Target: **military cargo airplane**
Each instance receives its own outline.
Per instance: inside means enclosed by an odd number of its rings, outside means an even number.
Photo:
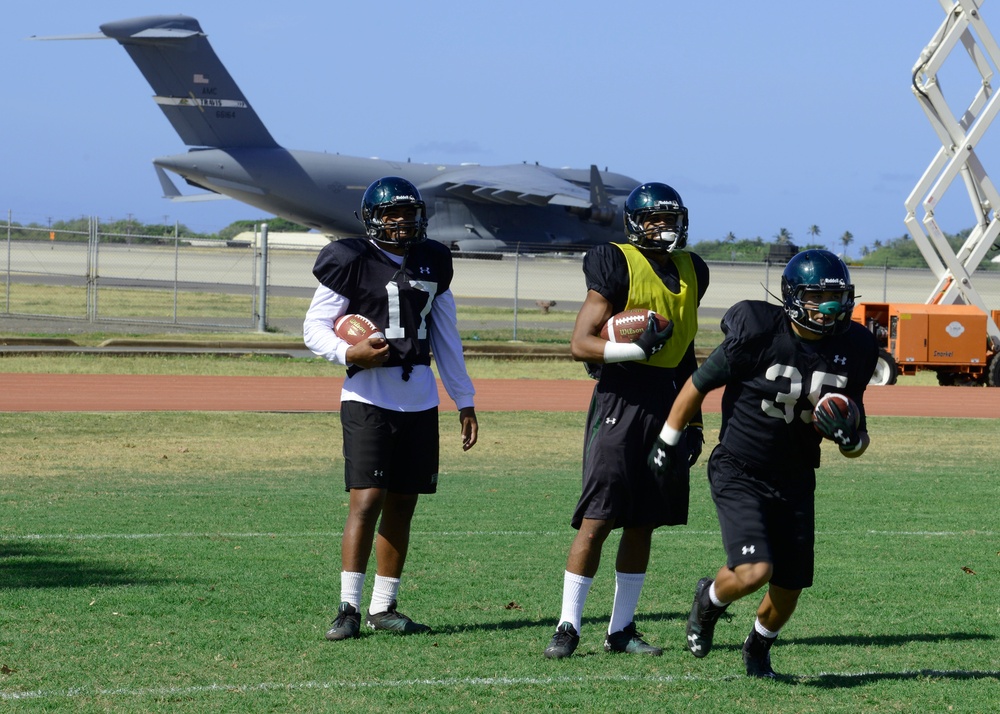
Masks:
[[[189,149],[188,153],[156,158],[153,163],[166,197],[175,201],[229,197],[334,237],[363,235],[363,227],[356,215],[366,186],[382,176],[398,175],[416,184],[428,206],[429,236],[459,251],[497,251],[518,243],[578,247],[623,239],[622,202],[640,182],[626,176],[596,169],[556,169],[528,163],[492,166],[412,163],[285,149],[275,141],[216,54],[196,18],[182,15],[141,17],[102,24],[98,34],[34,38],[39,39],[114,39],[123,46],[154,90],[154,99]],[[176,173],[191,186],[210,192],[182,195],[166,172]]]

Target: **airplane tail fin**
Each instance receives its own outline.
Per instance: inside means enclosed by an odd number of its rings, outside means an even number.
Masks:
[[[219,148],[255,147],[277,147],[276,143],[215,53],[196,19],[183,15],[142,17],[107,23],[99,26],[104,35],[116,40],[123,46],[154,90],[154,98],[185,144],[189,146]]]

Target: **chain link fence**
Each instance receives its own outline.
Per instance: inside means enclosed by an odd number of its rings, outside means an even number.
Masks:
[[[205,241],[176,232],[171,236],[103,232],[97,219],[90,218],[87,232],[12,225],[10,221],[0,228],[4,236],[2,267],[4,275],[3,314],[15,316],[58,317],[96,323],[170,324],[213,329],[248,329],[254,327],[260,309],[258,296],[259,254],[251,243],[229,244],[223,241]]]
[[[274,331],[301,335],[302,319],[316,285],[311,268],[323,239],[304,233],[301,244],[267,241],[262,252],[260,239],[239,242],[198,239],[175,230],[171,237],[104,232],[96,219],[90,219],[88,231],[53,231],[44,227],[17,226],[9,217],[0,227],[3,291],[0,315],[56,317],[101,325],[115,323],[182,326],[195,330]],[[586,294],[581,253],[523,251],[515,246],[511,252],[474,255],[456,254],[453,290],[459,307],[487,311],[492,327],[504,327],[510,340],[537,326],[569,328]],[[765,261],[756,263],[710,263],[711,284],[701,306],[704,324],[714,322],[732,304],[746,298],[777,301],[783,264]],[[852,266],[859,301],[925,303],[938,283],[930,270]],[[1000,309],[1000,271],[976,272],[972,282],[990,309]]]

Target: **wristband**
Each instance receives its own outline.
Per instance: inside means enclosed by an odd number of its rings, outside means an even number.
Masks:
[[[670,446],[675,446],[679,443],[682,433],[682,432],[669,426],[669,424],[664,424],[659,436],[660,439]]]
[[[627,361],[644,360],[647,356],[640,345],[633,343],[615,343],[608,341],[605,342],[603,359],[605,363],[613,363]]]

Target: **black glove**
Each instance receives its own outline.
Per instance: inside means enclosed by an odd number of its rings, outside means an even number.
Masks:
[[[634,343],[641,347],[646,356],[647,361],[654,354],[660,350],[671,335],[673,330],[673,325],[672,321],[668,321],[665,327],[661,330],[657,330],[657,322],[655,316],[650,314],[648,320],[646,329]]]
[[[848,415],[835,415],[824,409],[814,410],[813,415],[814,424],[819,432],[825,437],[837,443],[841,448],[849,451],[857,447],[862,439],[857,426],[859,416],[856,405],[851,401]]]
[[[677,446],[668,445],[661,437],[657,436],[654,444],[648,456],[647,463],[652,473],[657,480],[664,480],[672,476],[680,460]]]
[[[685,429],[683,434],[688,455],[688,466],[693,467],[702,453],[704,441],[703,428],[700,426],[689,425]]]

